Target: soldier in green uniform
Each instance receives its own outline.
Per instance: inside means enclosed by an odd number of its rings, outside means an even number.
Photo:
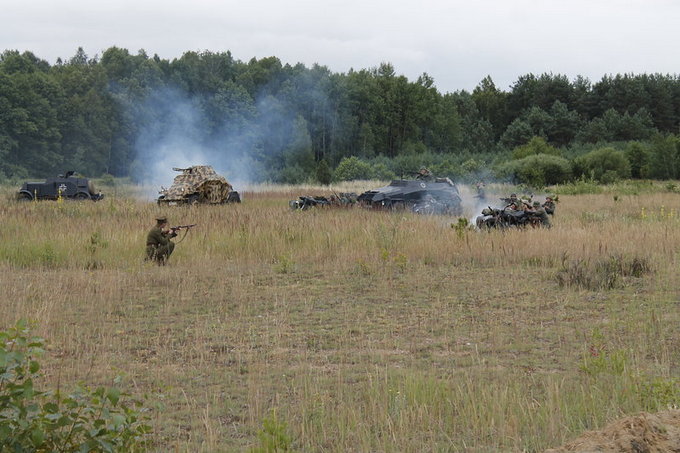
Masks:
[[[541,206],[540,202],[536,201],[533,204],[533,210],[531,211],[531,215],[539,220],[541,225],[546,228],[550,228],[551,226],[548,216],[545,209]]]
[[[168,228],[168,222],[166,217],[160,217],[156,219],[157,223],[148,233],[146,243],[146,256],[148,260],[153,260],[159,265],[164,265],[174,249],[175,245],[170,239],[175,237],[178,234]]]
[[[431,174],[430,170],[425,167],[421,167],[416,176],[417,181],[418,180],[429,181],[434,181],[435,177]]]
[[[554,214],[555,208],[555,203],[552,196],[547,196],[543,206],[547,214],[552,215]]]

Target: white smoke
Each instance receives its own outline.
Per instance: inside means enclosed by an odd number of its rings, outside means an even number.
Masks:
[[[256,176],[258,165],[252,154],[257,145],[251,131],[258,126],[242,121],[232,121],[228,118],[207,117],[197,100],[191,98],[179,90],[165,88],[151,94],[143,106],[137,110],[140,123],[139,132],[135,145],[136,157],[131,169],[133,178],[149,188],[148,198],[155,198],[161,186],[169,187],[177,173],[172,170],[173,167],[184,168],[195,165],[210,165],[223,176],[238,190],[239,185],[259,180]]]

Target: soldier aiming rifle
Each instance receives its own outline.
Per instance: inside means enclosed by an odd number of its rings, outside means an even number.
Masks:
[[[156,224],[148,233],[146,243],[146,259],[154,261],[159,265],[165,265],[169,257],[174,250],[175,244],[171,239],[177,236],[179,231],[183,229],[188,230],[197,224],[168,227],[168,222],[166,217],[157,217]]]

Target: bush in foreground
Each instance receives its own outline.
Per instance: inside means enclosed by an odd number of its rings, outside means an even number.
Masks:
[[[31,335],[28,323],[22,320],[14,327],[0,333],[0,452],[36,451],[41,452],[55,451],[66,452],[85,451],[106,452],[123,451],[127,452],[144,451],[148,443],[147,438],[151,430],[141,401],[133,401],[115,387],[91,389],[81,385],[73,392],[64,397],[60,392],[40,391],[33,384],[40,376],[40,365],[37,359],[44,351],[44,340]]]

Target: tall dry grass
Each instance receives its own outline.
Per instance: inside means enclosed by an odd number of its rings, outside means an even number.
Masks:
[[[97,203],[3,203],[0,212],[1,319],[6,326],[23,317],[37,320],[51,347],[46,360],[47,384],[65,386],[80,380],[96,384],[122,373],[133,391],[153,394],[158,451],[239,451],[257,445],[263,421],[275,410],[279,429],[290,436],[297,451],[540,451],[622,414],[680,403],[672,389],[678,378],[678,254],[680,240],[678,195],[667,192],[616,197],[609,194],[562,196],[551,230],[474,232],[453,228],[456,219],[354,209],[289,211],[287,200],[322,188],[265,188],[246,190],[242,205],[164,208],[130,197],[131,188]],[[570,265],[590,270],[601,260],[643,259],[651,271],[639,277],[623,276],[610,291],[559,285],[557,274]],[[145,234],[159,213],[168,216],[172,224],[199,223],[179,244],[168,265],[161,268],[143,261]]]

